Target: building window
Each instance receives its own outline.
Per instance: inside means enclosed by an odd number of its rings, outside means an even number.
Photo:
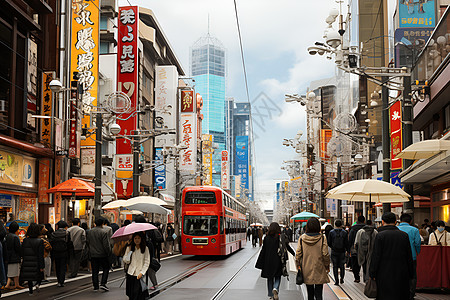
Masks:
[[[107,42],[100,42],[100,45],[99,54],[108,54],[109,52],[109,43]]]
[[[104,16],[101,16],[100,19],[100,30],[108,30],[108,17]]]

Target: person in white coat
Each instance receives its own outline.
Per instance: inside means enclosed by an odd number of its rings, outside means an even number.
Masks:
[[[149,297],[148,288],[142,288],[145,284],[143,278],[149,267],[151,258],[149,250],[146,244],[145,233],[143,232],[138,232],[133,234],[130,245],[127,248],[122,261],[127,265],[126,278],[126,294],[130,300],[143,300]]]

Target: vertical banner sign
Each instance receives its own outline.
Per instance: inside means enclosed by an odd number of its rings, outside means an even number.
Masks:
[[[121,126],[121,130],[120,134],[125,135],[129,135],[136,129],[136,125],[137,120],[134,113],[137,104],[138,64],[138,39],[139,33],[138,29],[139,15],[137,6],[128,6],[126,7],[119,7],[118,27],[117,82],[117,90],[124,92],[131,100],[131,112],[120,115],[121,119],[117,123]],[[116,191],[120,198],[126,198],[132,196],[132,179],[117,179],[116,184]],[[133,154],[131,142],[126,139],[121,139],[116,142],[116,154]]]
[[[100,0],[85,1],[77,0],[72,0],[72,21],[71,60],[71,77],[76,71],[79,75],[78,82],[82,88],[82,94],[80,96],[82,104],[82,110],[84,115],[82,119],[82,127],[91,128],[91,123],[90,114],[92,107],[97,104],[98,82],[99,48],[99,14]],[[81,146],[95,146],[95,135],[91,135],[89,138],[81,142]]]
[[[42,89],[43,98],[42,99],[41,115],[47,117],[41,120],[41,129],[40,136],[41,142],[46,148],[51,148],[52,142],[51,138],[52,126],[52,113],[53,105],[52,96],[52,92],[49,86],[50,81],[54,79],[54,72],[43,72]]]
[[[78,94],[76,89],[71,89],[70,92],[70,113],[70,117],[69,122],[70,126],[69,137],[69,145],[68,154],[70,158],[80,157],[79,156],[79,154],[80,150],[78,144],[77,134],[78,116],[78,111],[77,109],[78,105],[77,101],[78,97]]]
[[[395,158],[402,150],[402,129],[401,102],[397,101],[389,108],[390,124],[391,149],[390,157],[391,159],[391,170],[402,169],[403,164],[402,163],[402,159]]]
[[[154,178],[155,182],[154,184],[157,189],[165,189],[166,187],[166,173],[165,166],[163,158],[162,149],[164,148],[155,148],[155,162],[156,166],[154,171],[155,175]]]
[[[164,128],[161,126],[167,126],[167,128],[175,128],[178,126],[174,107],[175,109],[177,106],[177,97],[178,77],[177,66],[169,65],[167,66],[157,66],[155,72],[156,72],[155,87],[155,106],[157,110],[155,114],[156,117],[163,117],[164,121],[164,124],[157,124],[155,125],[157,129]],[[156,145],[158,147],[162,147],[165,145],[159,143],[157,138]],[[182,112],[184,111],[182,101],[180,107]],[[163,112],[171,112],[170,116]],[[186,105],[184,109],[188,109]]]
[[[191,91],[181,91],[181,113],[192,112],[194,112],[194,108],[196,104],[195,102],[194,104],[194,93],[191,89]]]
[[[321,138],[320,142],[321,148],[321,152],[320,154],[321,158],[329,158],[329,156],[327,153],[327,146],[332,137],[332,130],[328,129],[322,129],[321,132]]]
[[[249,168],[249,164],[248,157],[249,159],[248,146],[248,136],[236,136],[236,160],[235,164],[236,174],[234,175],[241,175],[241,186],[248,190],[249,188],[249,176],[248,172]]]
[[[241,192],[241,176],[239,175],[235,175],[235,181],[234,179],[235,184],[234,186],[235,196],[236,198],[240,198]]]
[[[409,27],[407,28],[416,27],[435,27],[435,0],[419,1],[410,0],[406,1],[404,0],[399,0],[398,4],[399,10],[399,27]]]
[[[225,150],[224,149],[221,153],[222,158],[221,163],[221,188],[224,189],[229,189],[230,187],[229,160],[229,152]]]
[[[49,189],[50,177],[50,159],[40,159],[39,161],[38,194],[38,202],[41,203],[49,203],[49,196],[50,195],[45,192]]]
[[[180,140],[181,145],[187,147],[187,148],[180,151],[180,158],[179,171],[187,171],[193,174],[196,170],[197,158],[196,154],[197,150],[196,127],[196,115],[193,113],[181,113],[180,118],[180,128],[179,132]]]
[[[212,185],[212,154],[213,150],[212,147],[213,135],[203,134],[202,137],[202,172],[205,178],[203,181],[203,185]]]

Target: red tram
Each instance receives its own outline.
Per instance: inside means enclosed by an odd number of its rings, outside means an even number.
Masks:
[[[187,187],[183,190],[182,199],[182,255],[227,255],[245,246],[246,242],[246,228],[247,224],[246,215],[246,209],[242,204],[220,188],[211,186],[196,186],[192,187]]]

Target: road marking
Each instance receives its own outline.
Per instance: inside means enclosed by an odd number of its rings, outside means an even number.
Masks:
[[[340,286],[337,286],[333,284],[327,284],[339,300],[351,300],[351,299],[343,290]],[[331,280],[331,282],[335,282],[334,281],[329,275],[329,277]]]

